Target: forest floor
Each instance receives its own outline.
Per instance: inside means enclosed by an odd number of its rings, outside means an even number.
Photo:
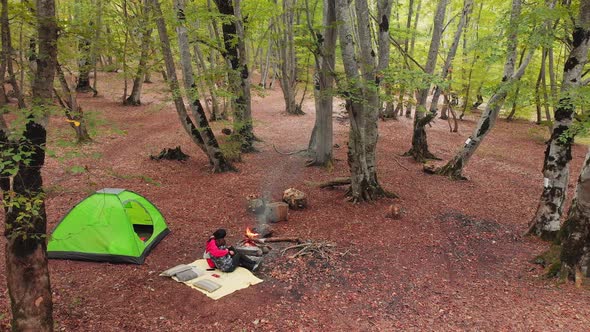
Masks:
[[[80,96],[80,101],[92,123],[94,142],[79,147],[73,143],[73,133],[62,115],[52,116],[48,155],[43,174],[48,197],[47,210],[50,230],[78,202],[94,191],[105,187],[126,188],[144,195],[162,211],[172,232],[149,254],[144,265],[132,265],[53,260],[49,262],[57,331],[384,331],[399,330],[422,331],[480,330],[489,331],[587,331],[590,324],[590,291],[543,277],[544,270],[532,261],[550,246],[534,238],[522,237],[537,205],[543,181],[541,171],[547,129],[522,120],[510,123],[500,120],[470,162],[464,173],[469,180],[459,182],[423,173],[421,165],[402,155],[410,147],[412,120],[379,122],[378,173],[382,186],[398,194],[400,199],[383,199],[370,204],[351,204],[344,198],[345,188],[326,190],[312,184],[350,174],[346,161],[348,122],[334,119],[335,164],[333,170],[305,167],[306,156],[277,154],[272,144],[282,151],[305,149],[314,123],[313,100],[306,101],[303,116],[287,116],[283,111],[283,100],[279,88],[255,97],[252,106],[259,152],[244,155],[236,173],[212,174],[205,155],[190,140],[181,127],[163,82],[146,85],[142,107],[121,107],[122,79],[115,74],[100,74],[98,97]],[[157,275],[167,268],[201,258],[207,237],[219,226],[229,230],[228,241],[235,244],[255,218],[243,209],[246,195],[269,192],[276,201],[287,187],[296,187],[309,195],[309,208],[290,212],[288,221],[272,225],[276,235],[330,242],[336,245],[330,259],[307,257],[292,259],[280,255],[280,245],[275,245],[257,275],[265,281],[215,301],[184,285]],[[450,133],[446,121],[438,120],[427,130],[431,151],[447,161],[471,133],[477,116],[471,115],[460,123],[459,133]],[[178,146],[191,156],[186,162],[150,160],[149,155]],[[570,197],[587,147],[575,145],[570,188]],[[8,327],[10,314],[8,292],[0,291],[0,330]],[[389,204],[398,203],[406,210],[401,221],[384,218]],[[4,259],[0,261],[0,285],[6,285]],[[342,116],[342,104],[336,103],[335,117]],[[0,246],[4,251],[5,237],[1,237]],[[217,134],[224,124],[215,124]]]

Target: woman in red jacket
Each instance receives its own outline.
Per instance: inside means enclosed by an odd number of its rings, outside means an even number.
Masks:
[[[228,248],[227,249],[225,240],[226,232],[224,229],[217,229],[207,241],[206,246],[205,256],[210,267],[213,268],[217,268],[224,272],[233,272],[239,265],[251,271],[257,271],[260,265],[260,262],[256,262],[249,258],[235,251],[232,247]]]

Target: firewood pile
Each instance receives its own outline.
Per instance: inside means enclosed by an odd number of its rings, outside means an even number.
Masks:
[[[329,260],[334,253],[333,249],[335,246],[335,244],[319,241],[316,242],[312,241],[307,242],[298,244],[290,246],[282,250],[280,254],[285,255],[288,251],[292,250],[296,252],[288,257],[292,259],[299,257],[311,255],[315,257]]]

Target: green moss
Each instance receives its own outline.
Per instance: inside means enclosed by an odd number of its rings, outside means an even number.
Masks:
[[[554,244],[545,252],[535,257],[533,263],[543,266],[544,270],[544,276],[547,278],[553,278],[558,277],[561,269],[561,261],[560,259],[562,246]]]
[[[231,162],[241,162],[241,142],[237,136],[233,134],[227,137],[220,137],[219,142],[221,151],[226,159]]]

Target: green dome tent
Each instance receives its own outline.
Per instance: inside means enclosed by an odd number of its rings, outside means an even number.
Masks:
[[[134,192],[122,189],[106,188],[96,192],[77,204],[56,226],[49,239],[47,250],[49,258],[83,260],[143,264],[146,256],[169,232],[163,216],[157,208],[145,198]]]

